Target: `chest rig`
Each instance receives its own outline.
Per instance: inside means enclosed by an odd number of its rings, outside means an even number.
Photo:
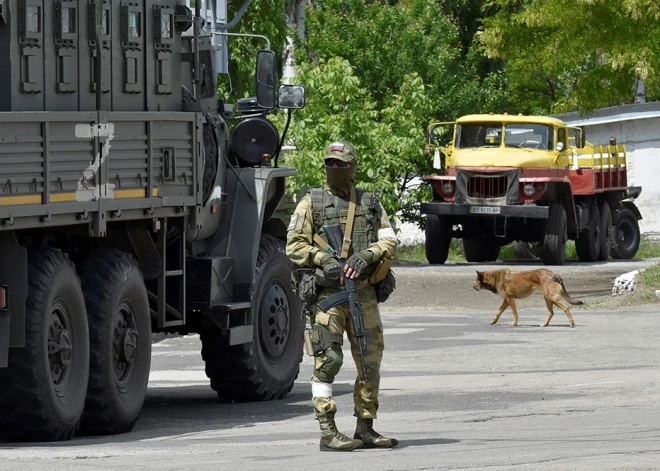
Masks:
[[[367,249],[369,245],[377,241],[377,225],[380,207],[378,199],[365,190],[356,189],[356,206],[351,237],[351,244],[348,255]],[[323,188],[313,188],[311,192],[314,232],[327,240],[323,227],[332,225],[341,224],[342,232],[346,234],[346,225],[349,213],[349,201],[333,195]]]

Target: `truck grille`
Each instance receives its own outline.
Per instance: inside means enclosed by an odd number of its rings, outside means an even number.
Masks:
[[[507,193],[507,176],[503,175],[494,175],[492,176],[469,176],[467,184],[467,191],[468,197],[477,198],[498,198],[505,197]]]

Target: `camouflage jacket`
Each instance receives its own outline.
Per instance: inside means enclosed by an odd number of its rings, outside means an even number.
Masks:
[[[314,228],[321,226],[324,221],[315,221],[312,200],[312,192],[309,192],[298,204],[289,224],[287,235],[286,253],[294,264],[303,268],[321,266],[321,259],[325,253],[313,242]],[[375,208],[365,208],[364,190],[358,190],[358,200],[360,209],[356,210],[354,229],[361,224],[374,228],[368,231],[371,235],[366,239],[365,248],[374,253],[376,262],[384,257],[391,257],[395,254],[398,242],[386,212],[379,203]],[[337,208],[337,212],[326,215],[325,220],[332,220],[341,221],[342,231],[345,230],[345,217],[341,217],[341,212]],[[326,201],[335,201],[336,197],[325,187],[325,193]],[[368,224],[358,221],[360,217],[368,219]],[[340,206],[349,207],[346,201],[340,201]],[[354,251],[359,251],[364,248],[355,246]],[[318,220],[320,211],[315,207]],[[328,203],[327,207],[338,205],[332,203]],[[352,239],[360,238],[354,233]],[[371,193],[365,195],[371,198]]]

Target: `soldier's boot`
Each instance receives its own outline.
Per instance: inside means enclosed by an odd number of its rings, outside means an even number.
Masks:
[[[384,437],[373,429],[373,419],[366,419],[358,418],[356,430],[353,438],[363,441],[365,448],[391,448],[398,445],[398,440]]]
[[[330,414],[318,417],[321,430],[320,451],[352,451],[359,448],[362,448],[363,444],[361,440],[357,439],[352,439],[338,431],[334,419],[334,414]]]

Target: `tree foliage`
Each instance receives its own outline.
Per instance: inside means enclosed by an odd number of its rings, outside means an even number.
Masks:
[[[226,76],[220,76],[219,87],[220,95],[232,101],[254,95],[254,74],[256,62],[257,50],[267,48],[264,40],[260,38],[226,37],[226,43],[230,52],[229,63],[230,74]],[[277,53],[280,59],[286,41],[288,30],[285,18],[285,9],[288,1],[278,0],[252,0],[250,5],[241,19],[230,33],[257,34],[265,36],[271,41],[271,49]],[[228,0],[228,19],[233,19],[244,0]]]
[[[660,57],[660,4],[652,0],[488,0],[486,6],[498,9],[495,15],[483,19],[484,27],[480,40],[488,57],[498,57],[507,60],[506,72],[519,103],[527,104],[529,111],[548,109],[556,112],[581,110],[585,112],[600,107],[631,103],[634,98],[634,83],[636,76],[646,81],[649,99],[657,98],[660,92],[657,76]]]
[[[424,122],[431,113],[426,88],[417,74],[407,75],[393,101],[396,106],[379,109],[369,91],[363,87],[353,68],[347,60],[335,57],[327,61],[322,59],[317,62],[301,65],[297,79],[308,87],[307,106],[293,115],[289,140],[297,144],[298,150],[284,155],[286,164],[295,166],[298,170],[298,179],[289,181],[291,191],[298,191],[325,183],[325,177],[323,160],[326,147],[332,141],[340,138],[348,140],[356,146],[358,154],[358,185],[377,192],[388,214],[400,213],[406,221],[420,219],[414,205],[419,201],[417,193],[426,191],[426,187],[418,188],[412,181],[415,176],[430,171],[428,157],[423,155],[424,127],[409,124]]]
[[[428,185],[420,185],[420,177],[431,172],[431,158],[423,154],[426,126],[433,120],[451,120],[463,114],[480,111],[506,111],[508,96],[502,75],[498,73],[479,74],[483,67],[483,56],[464,39],[456,16],[469,0],[456,0],[457,8],[451,15],[443,10],[446,4],[435,0],[405,0],[397,1],[325,0],[316,2],[306,10],[307,39],[296,42],[296,62],[300,72],[295,81],[308,87],[307,108],[294,114],[289,140],[299,148],[286,158],[299,169],[299,178],[291,184],[294,191],[324,182],[323,151],[332,140],[346,139],[355,144],[360,153],[358,182],[377,191],[386,210],[406,221],[423,222],[416,204],[431,197]]]

